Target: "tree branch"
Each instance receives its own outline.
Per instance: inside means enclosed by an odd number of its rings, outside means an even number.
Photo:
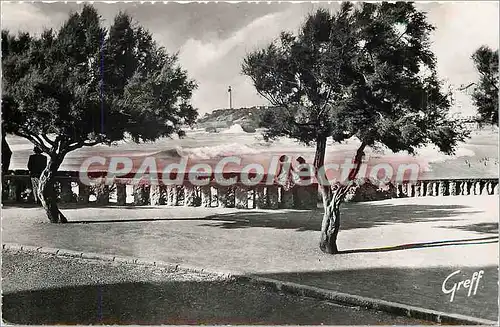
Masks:
[[[78,143],[71,144],[66,148],[66,152],[70,152],[76,149],[83,147],[83,144],[80,142],[76,142]]]
[[[472,86],[476,85],[477,87],[477,84],[473,82],[474,83],[471,83],[466,86],[462,86],[457,90],[461,91],[466,90]]]
[[[83,141],[81,141],[69,145],[66,149],[66,153],[83,147],[84,146],[93,146],[101,143],[101,141],[91,141],[87,142]]]
[[[44,142],[40,136],[36,135],[33,134],[32,137],[36,139],[39,143],[44,145],[45,146],[46,146]],[[54,145],[50,143],[49,143],[52,147]],[[46,147],[49,148],[49,146]]]
[[[332,90],[331,86],[328,91],[328,93],[324,101],[323,105],[318,114],[318,119],[322,115],[328,104],[329,104],[332,91]],[[341,59],[337,70],[337,81],[340,77],[341,69],[342,65],[342,61]],[[342,58],[344,54],[345,47],[345,43],[342,43],[341,48],[341,53],[340,57]],[[330,44],[330,48],[332,45],[333,44]]]
[[[54,141],[50,140],[46,134],[41,134],[41,138],[50,145],[53,146],[55,145]]]
[[[494,83],[494,79],[493,81],[490,75],[483,72],[480,72],[483,77],[497,90],[495,91],[499,91],[498,86],[497,88],[495,81]]]
[[[335,201],[339,203],[343,201],[345,197],[348,193],[351,187],[354,183],[354,181],[361,167],[362,161],[364,154],[364,150],[367,144],[364,140],[358,149],[357,148],[356,154],[354,159],[355,167],[348,175],[348,182],[345,184],[339,185],[339,189],[336,192]]]
[[[320,118],[330,101],[330,97],[332,92],[332,88],[329,88],[327,96],[324,101],[323,105],[320,110],[318,114],[318,118]]]
[[[298,127],[313,127],[317,125],[313,123],[299,123],[295,121],[292,122]]]
[[[13,133],[16,135],[27,139],[36,146],[40,148],[43,151],[48,154],[51,152],[51,149],[46,146],[43,142],[39,142],[33,135],[26,133],[20,130],[18,130]]]
[[[360,169],[362,162],[362,161],[364,154],[364,150],[367,144],[365,141],[362,141],[362,143],[358,149],[357,150],[354,160],[354,162],[356,165],[355,169],[349,174],[349,181],[353,181],[356,177]]]
[[[97,141],[85,142],[84,141],[84,146],[93,146],[101,143],[103,142],[99,141],[95,140]]]
[[[396,44],[408,31],[408,26],[406,26],[405,29],[405,31],[401,34],[399,36],[396,40]]]

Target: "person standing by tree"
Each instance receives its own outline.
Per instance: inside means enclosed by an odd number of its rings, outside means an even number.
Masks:
[[[34,154],[30,155],[28,163],[28,169],[30,173],[33,194],[35,203],[39,203],[38,193],[37,190],[39,186],[40,177],[42,173],[45,169],[47,165],[47,158],[42,154],[42,150],[35,146],[34,149]]]
[[[281,155],[278,161],[278,167],[275,176],[275,182],[282,185],[287,185],[289,182],[291,167],[288,156],[284,155]]]
[[[312,184],[310,180],[312,176],[310,169],[310,167],[302,156],[299,156],[296,160],[297,165],[294,169],[294,183],[296,186],[294,189],[295,208],[299,209],[303,209],[316,208],[317,204],[317,185]]]
[[[6,131],[5,133],[3,129],[2,132],[2,174],[6,174],[8,172],[10,164],[12,153],[12,152],[6,141]]]
[[[285,155],[281,155],[278,163],[279,165],[275,175],[275,178],[274,182],[279,185],[280,194],[279,199],[280,206],[287,208],[293,203],[293,193],[292,186],[293,188],[292,173],[292,168],[291,163],[289,157]]]

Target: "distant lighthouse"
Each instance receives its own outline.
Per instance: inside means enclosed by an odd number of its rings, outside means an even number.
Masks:
[[[229,108],[232,109],[232,90],[231,86],[228,87],[229,99]]]

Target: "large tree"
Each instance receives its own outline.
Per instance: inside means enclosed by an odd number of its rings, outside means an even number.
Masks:
[[[474,104],[477,108],[479,116],[479,122],[482,123],[498,125],[499,107],[498,98],[499,88],[499,68],[498,49],[494,50],[486,46],[482,46],[476,50],[472,56],[475,67],[479,74],[479,82],[470,84],[465,88],[473,87],[472,96]]]
[[[432,143],[446,153],[452,153],[458,141],[464,140],[467,134],[459,122],[449,117],[448,113],[451,103],[450,92],[444,92],[436,72],[436,59],[430,49],[429,35],[434,28],[427,21],[424,13],[417,10],[412,3],[363,3],[357,6],[345,1],[335,15],[323,9],[309,15],[297,34],[282,32],[279,38],[268,46],[248,54],[242,66],[243,73],[251,78],[258,93],[270,101],[277,108],[267,111],[263,118],[263,126],[267,128],[264,137],[271,138],[286,136],[316,146],[314,166],[317,173],[324,164],[327,138],[331,136],[336,143],[356,136],[361,142],[353,161],[354,168],[350,172],[347,179],[320,186],[324,208],[324,214],[321,230],[320,248],[327,253],[338,253],[337,238],[340,226],[340,206],[349,190],[355,183],[362,161],[365,148],[382,144],[394,152],[407,151],[412,154],[422,145]]]
[[[6,173],[9,168],[12,152],[6,140],[7,133],[14,133],[14,127],[10,120],[4,118],[11,112],[13,103],[12,98],[7,96],[5,92],[5,84],[2,82],[2,120],[1,124],[2,134],[2,172]],[[18,54],[28,50],[30,45],[31,39],[30,35],[27,33],[20,33],[17,38],[12,36],[6,30],[2,30],[2,58],[7,57],[12,54]]]
[[[48,155],[48,165],[41,177],[38,191],[41,196],[42,204],[51,222],[67,222],[58,208],[53,188],[54,175],[69,152],[85,146],[91,146],[102,143],[107,144],[129,137],[136,142],[151,141],[178,131],[182,125],[194,123],[198,112],[189,103],[196,84],[178,64],[176,55],[170,55],[154,41],[151,34],[133,21],[130,16],[124,13],[118,14],[109,30],[101,26],[99,13],[91,6],[86,4],[80,13],[71,13],[68,19],[57,32],[47,28],[39,37],[22,34],[15,37],[6,32],[2,32],[3,68],[3,99],[8,99],[10,105],[3,110],[4,120],[8,121],[13,133],[26,138]],[[28,46],[18,47],[20,38],[29,38]]]

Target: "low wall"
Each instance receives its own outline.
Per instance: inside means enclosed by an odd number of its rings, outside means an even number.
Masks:
[[[446,179],[424,180],[413,183],[411,182],[395,184],[388,184],[380,188],[366,181],[363,185],[356,187],[352,190],[347,198],[348,201],[360,202],[396,198],[415,197],[438,196],[478,195],[498,195],[499,180],[491,178],[487,179],[484,178],[480,179]]]
[[[55,178],[55,187],[60,203],[76,203],[87,204],[92,203],[102,205],[112,204],[117,205],[139,205],[193,206],[238,208],[245,209],[277,209],[281,208],[310,209],[317,207],[318,191],[316,185],[297,187],[287,191],[278,185],[269,185],[259,184],[251,187],[240,184],[232,186],[222,186],[212,181],[207,186],[196,186],[187,181],[180,185],[157,185],[135,184],[129,179],[116,179],[112,185],[100,185],[90,186],[82,183],[75,172],[59,172]],[[2,203],[33,203],[34,199],[29,175],[25,172],[19,171],[2,176]]]
[[[317,185],[305,186],[296,186],[288,191],[277,185],[267,185],[261,184],[251,187],[240,184],[228,187],[219,185],[212,181],[208,186],[196,186],[187,181],[180,185],[133,185],[129,179],[116,179],[112,185],[105,185],[89,186],[80,182],[76,172],[58,172],[55,185],[59,200],[62,203],[133,205],[197,206],[208,207],[234,207],[244,209],[277,209],[281,208],[310,209],[316,208],[319,200]],[[381,189],[368,182],[354,189],[348,197],[347,201],[371,201],[392,198],[438,196],[477,195],[498,195],[499,179],[451,179],[419,181],[415,183],[390,184]],[[2,203],[28,203],[33,202],[33,196],[29,175],[24,171],[18,171],[2,176]]]
[[[397,197],[408,197],[431,196],[445,196],[468,195],[498,195],[499,180],[491,178],[489,179],[452,179],[419,181],[418,183],[408,183],[396,185],[396,191]]]

